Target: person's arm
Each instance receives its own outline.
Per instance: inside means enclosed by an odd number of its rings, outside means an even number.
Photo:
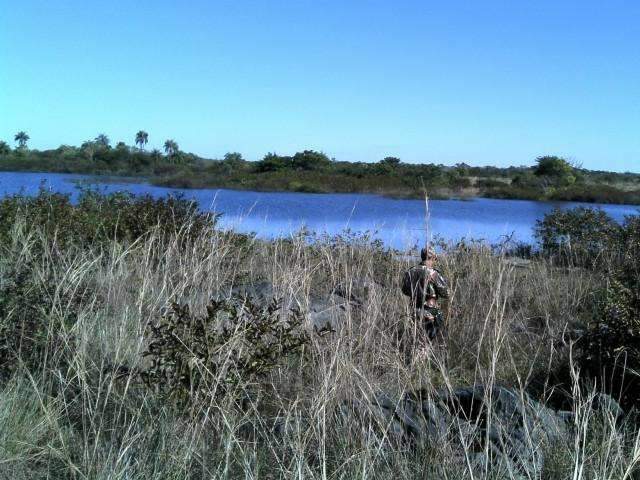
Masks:
[[[445,279],[439,271],[434,269],[430,276],[431,281],[433,284],[437,295],[442,298],[449,298],[449,293],[448,286]]]

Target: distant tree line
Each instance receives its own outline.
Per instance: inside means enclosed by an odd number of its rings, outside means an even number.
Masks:
[[[143,177],[147,180],[159,185],[187,188],[213,187],[281,191],[316,192],[368,192],[403,197],[421,197],[426,189],[432,198],[483,196],[497,198],[544,200],[568,200],[613,203],[640,203],[640,175],[632,173],[598,172],[586,170],[561,157],[548,155],[538,157],[533,165],[502,168],[491,166],[472,166],[462,162],[455,165],[405,163],[396,156],[387,156],[376,162],[355,162],[339,161],[321,152],[307,149],[288,156],[269,151],[261,160],[247,162],[239,152],[229,152],[220,159],[207,159],[182,151],[174,139],[165,139],[162,152],[158,149],[146,150],[150,136],[145,130],[139,130],[133,137],[134,145],[130,146],[120,141],[113,148],[108,135],[101,133],[77,147],[65,145],[49,150],[32,150],[28,149],[29,135],[22,130],[14,135],[15,148],[0,140],[0,169],[7,171],[42,171]]]

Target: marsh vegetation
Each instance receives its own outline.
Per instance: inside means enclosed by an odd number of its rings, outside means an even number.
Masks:
[[[412,262],[363,234],[311,238],[306,234],[268,242],[216,229],[216,218],[199,212],[185,200],[88,194],[73,206],[66,197],[42,191],[38,198],[12,197],[0,201],[0,472],[11,478],[330,478],[334,479],[371,478],[637,478],[640,438],[633,406],[637,400],[638,337],[638,217],[629,218],[622,227],[589,212],[576,211],[570,220],[550,215],[539,227],[541,247],[524,267],[513,259],[514,246],[471,242],[441,245],[440,265],[450,284],[451,298],[446,308],[447,333],[443,343],[426,349],[401,339],[414,338],[409,304],[399,292],[401,275]],[[456,415],[439,441],[419,442],[396,436],[394,422],[376,415],[382,394],[398,405],[408,395],[436,398],[463,387],[481,386],[489,393],[500,387],[566,415],[564,433],[543,445],[534,431],[524,430],[522,441],[544,457],[527,471],[472,459],[492,457],[488,436],[495,418],[480,415],[471,423]],[[327,305],[334,321],[327,329],[310,321],[314,301],[336,295],[347,300],[337,308]],[[603,392],[622,402],[624,415],[595,401]],[[269,299],[241,293],[258,284],[270,284]],[[489,411],[500,398],[487,393],[479,399],[482,411]],[[609,230],[593,229],[605,222]]]

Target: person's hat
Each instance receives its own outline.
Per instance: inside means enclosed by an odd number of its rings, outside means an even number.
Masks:
[[[437,255],[435,250],[431,247],[424,247],[421,251],[421,257],[422,261],[431,260],[435,260],[437,259]]]

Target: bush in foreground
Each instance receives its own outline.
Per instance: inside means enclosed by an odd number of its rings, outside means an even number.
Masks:
[[[180,408],[195,412],[221,401],[228,393],[237,394],[257,379],[261,379],[290,356],[298,354],[302,347],[309,343],[309,337],[305,330],[304,317],[299,310],[290,310],[283,320],[281,303],[274,299],[268,305],[260,305],[249,299],[236,298],[227,300],[213,300],[206,306],[206,315],[193,315],[187,305],[172,304],[159,322],[149,324],[149,346],[143,355],[151,360],[151,365],[140,372],[146,385]],[[242,401],[241,397],[230,401]]]
[[[61,244],[73,243],[87,245],[116,241],[132,242],[152,232],[162,235],[175,235],[186,229],[190,238],[196,238],[215,227],[217,218],[215,214],[200,212],[197,203],[179,196],[171,196],[155,198],[150,195],[136,195],[126,192],[120,192],[105,194],[91,190],[83,190],[76,204],[72,203],[70,195],[51,192],[41,188],[37,196],[16,195],[0,199],[0,242],[9,243],[13,234],[12,228],[20,222],[31,227],[41,228],[43,233],[53,238]]]

